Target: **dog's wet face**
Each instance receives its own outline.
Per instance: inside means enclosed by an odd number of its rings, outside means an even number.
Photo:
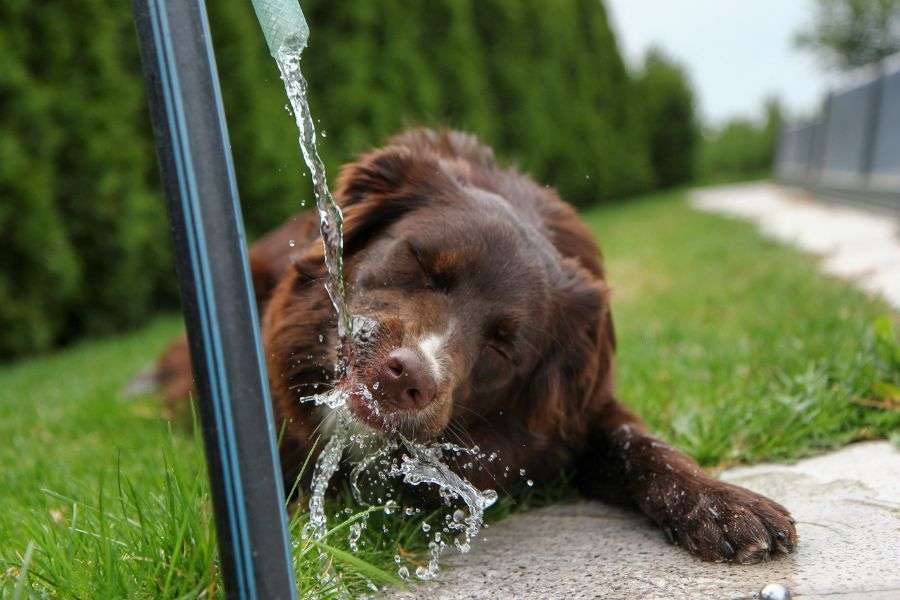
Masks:
[[[453,419],[465,420],[486,414],[498,400],[511,397],[539,362],[548,324],[556,258],[542,236],[509,215],[501,200],[480,196],[456,205],[409,213],[389,226],[348,264],[348,292],[351,311],[365,323],[353,345],[351,362],[345,384],[351,393],[349,403],[355,418],[380,432],[396,431],[422,440],[439,436]]]

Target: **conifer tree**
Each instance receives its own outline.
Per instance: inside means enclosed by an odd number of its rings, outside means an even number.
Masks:
[[[672,182],[688,168],[670,162],[673,153],[659,148],[677,128],[650,129],[649,124],[668,119],[689,99],[689,86],[657,85],[649,74],[636,83],[623,64],[602,3],[592,0],[302,0],[312,33],[302,61],[322,154],[333,184],[339,166],[409,125],[448,126],[469,130],[494,147],[500,160],[517,162],[540,182],[555,186],[568,201],[581,205],[644,191],[653,183],[649,146],[657,144],[654,163],[659,184]],[[0,219],[0,358],[36,351],[84,334],[94,334],[134,325],[162,308],[177,306],[169,237],[129,2],[74,0],[39,6],[24,0],[0,2]],[[252,239],[310,203],[312,192],[297,147],[297,135],[275,64],[269,54],[250,4],[244,0],[207,2],[245,221]]]

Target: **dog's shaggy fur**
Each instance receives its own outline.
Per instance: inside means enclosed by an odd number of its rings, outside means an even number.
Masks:
[[[792,551],[797,540],[793,521],[784,507],[752,492],[711,478],[684,454],[650,436],[639,420],[615,400],[613,377],[614,334],[607,288],[598,247],[576,213],[549,188],[539,185],[516,170],[497,166],[492,151],[467,134],[413,129],[342,169],[335,196],[344,213],[346,278],[350,311],[373,320],[375,328],[368,343],[350,348],[351,362],[342,381],[333,381],[338,344],[334,312],[325,291],[322,245],[314,215],[305,212],[253,245],[250,263],[262,318],[265,351],[277,417],[286,430],[281,456],[286,478],[291,483],[308,454],[321,413],[297,399],[339,385],[351,392],[350,407],[360,422],[381,432],[400,431],[427,440],[464,435],[464,442],[498,454],[502,460],[462,473],[478,487],[489,488],[507,466],[514,474],[524,467],[535,482],[547,481],[564,469],[572,469],[583,494],[637,507],[662,527],[671,540],[705,559],[753,562]],[[167,397],[173,400],[189,393],[189,362],[182,342],[161,359],[159,373]],[[413,378],[396,389],[383,382],[405,371]],[[357,390],[377,390],[384,383],[368,404]]]

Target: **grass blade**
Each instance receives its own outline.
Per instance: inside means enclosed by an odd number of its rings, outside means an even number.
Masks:
[[[33,541],[30,541],[27,546],[26,549],[19,572],[15,589],[13,595],[13,600],[21,600],[26,588],[28,577],[28,572],[34,551],[35,545]]]
[[[351,567],[363,575],[370,579],[387,585],[396,586],[403,586],[405,582],[398,577],[348,552],[328,545],[318,540],[311,540],[318,548],[326,552],[340,562]]]

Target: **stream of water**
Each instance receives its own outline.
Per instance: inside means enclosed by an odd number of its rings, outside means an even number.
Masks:
[[[467,552],[473,539],[483,527],[484,511],[496,501],[498,495],[492,490],[480,491],[464,478],[455,473],[444,461],[447,456],[468,457],[469,461],[494,461],[497,454],[487,456],[477,448],[465,448],[445,443],[424,444],[398,436],[387,438],[363,431],[355,424],[346,406],[347,393],[338,385],[332,392],[301,399],[328,410],[332,433],[314,465],[309,501],[310,515],[304,534],[320,540],[326,536],[328,529],[325,500],[329,483],[348,456],[354,457],[350,478],[353,495],[362,504],[369,504],[359,479],[366,474],[373,489],[381,490],[385,484],[401,482],[408,486],[435,486],[446,508],[440,523],[423,522],[421,530],[428,540],[429,556],[427,564],[418,566],[413,572],[418,579],[431,579],[437,574],[439,557],[450,542],[461,552]],[[366,343],[372,323],[363,317],[354,317],[348,310],[344,288],[342,215],[329,190],[323,163],[318,154],[315,127],[307,99],[307,84],[300,70],[300,51],[283,50],[275,57],[299,131],[299,145],[305,162],[311,173],[322,236],[327,274],[325,286],[335,310],[341,346]],[[388,514],[399,509],[390,491],[378,491],[376,500]],[[349,527],[348,542],[351,549],[356,551],[365,521],[360,521]],[[412,577],[399,554],[396,558],[400,578]],[[335,371],[341,376],[347,363],[343,356]],[[403,507],[405,517],[417,514],[421,509]],[[323,569],[328,570],[328,562],[322,554]],[[322,575],[326,581],[334,575],[329,571]]]
[[[305,162],[310,170],[323,243],[327,273],[325,286],[337,315],[338,335],[343,342],[351,333],[351,316],[346,304],[343,270],[343,216],[328,187],[324,164],[318,153],[315,126],[307,99],[307,83],[300,69],[301,51],[288,49],[278,52],[276,60],[295,119],[299,134],[299,145]]]

